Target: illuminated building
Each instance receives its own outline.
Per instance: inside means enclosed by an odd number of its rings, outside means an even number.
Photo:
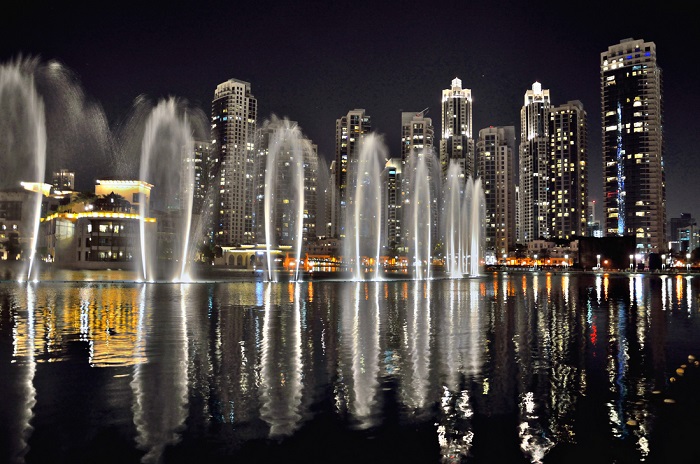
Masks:
[[[480,130],[477,145],[477,172],[482,181],[486,212],[485,225],[485,249],[493,252],[498,256],[509,252],[515,247],[516,239],[516,197],[515,186],[517,177],[515,155],[515,129],[513,125],[503,127],[491,127]]]
[[[550,238],[569,239],[586,234],[587,228],[588,186],[587,163],[587,118],[581,102],[571,101],[566,104],[550,108],[549,132],[550,140],[548,200],[549,208]]]
[[[214,239],[217,244],[224,246],[253,243],[253,220],[252,215],[254,162],[257,101],[251,93],[251,83],[234,79],[230,79],[217,86],[212,104],[212,113],[211,128],[212,146],[216,155],[213,165],[213,174],[219,183],[214,210]]]
[[[347,203],[349,199],[347,197],[350,165],[357,161],[358,145],[361,139],[371,131],[371,118],[366,114],[364,109],[354,109],[342,117],[336,120],[336,154],[335,165],[336,207],[332,228],[333,235],[342,238],[346,237],[344,228]]]
[[[27,229],[28,218],[32,217],[34,213],[34,203],[33,199],[38,193],[34,191],[23,188],[17,188],[15,189],[6,189],[0,190],[0,260],[14,260],[19,259],[23,249],[26,251],[31,241],[32,231]]]
[[[547,238],[549,234],[547,217],[548,213],[547,182],[548,178],[549,128],[550,94],[548,89],[542,89],[540,82],[534,82],[531,90],[527,90],[524,97],[524,104],[521,110],[521,128],[519,152],[519,171],[521,234],[521,242],[525,243],[542,237]]]
[[[392,158],[387,161],[382,175],[384,188],[383,191],[384,198],[382,204],[386,208],[381,217],[386,218],[383,226],[381,235],[383,240],[382,245],[392,250],[397,250],[402,244],[401,208],[402,198],[401,190],[402,172],[402,163],[400,159],[396,158]]]
[[[472,98],[471,89],[462,89],[462,81],[458,78],[454,78],[451,84],[451,88],[442,91],[442,136],[440,142],[440,162],[442,170],[442,178],[446,177],[448,168],[451,161],[457,161],[465,178],[473,175],[475,170],[472,113]]]
[[[635,236],[638,253],[661,252],[665,246],[666,205],[662,128],[663,124],[662,71],[657,65],[655,43],[634,39],[625,39],[601,53],[601,108],[604,196],[605,236]]]
[[[152,185],[142,181],[128,180],[98,180],[95,189],[96,198],[89,198],[77,194],[73,195],[70,202],[60,207],[56,212],[42,218],[42,232],[40,236],[40,246],[45,252],[46,258],[60,266],[83,269],[123,268],[130,270],[139,260],[141,246],[140,239],[140,203],[148,205]],[[156,220],[151,217],[144,217],[144,223],[147,239],[151,241],[155,234]]]
[[[75,190],[75,173],[71,171],[65,169],[61,169],[53,173],[52,180],[53,190],[62,192]]]

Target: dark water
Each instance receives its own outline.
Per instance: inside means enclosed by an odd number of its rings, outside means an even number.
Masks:
[[[144,284],[118,281],[124,276],[85,273],[63,276],[61,282],[0,282],[0,462],[55,463],[217,462],[498,463],[571,463],[700,462],[700,370],[688,355],[700,355],[699,279],[681,276],[564,274],[493,274],[476,279],[423,281],[270,283],[250,281],[189,284]]]

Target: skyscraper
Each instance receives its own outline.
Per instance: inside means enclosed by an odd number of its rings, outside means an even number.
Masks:
[[[515,156],[516,150],[514,125],[503,127],[491,127],[480,130],[477,145],[477,174],[481,179],[484,192],[486,214],[485,223],[485,249],[497,258],[515,248],[516,238],[516,199],[515,184],[517,179]]]
[[[548,200],[549,206],[549,224],[550,238],[571,239],[575,236],[585,236],[587,229],[588,178],[587,169],[587,116],[580,101],[570,101],[563,105],[551,108],[549,124],[550,143]]]
[[[255,148],[254,140],[256,125],[257,101],[251,92],[251,84],[233,78],[217,86],[212,104],[212,116],[211,127],[212,145],[216,154],[216,160],[213,167],[219,186],[215,209],[214,239],[216,244],[226,246],[254,243],[252,213],[254,160]]]
[[[389,252],[394,251],[398,251],[402,245],[401,203],[402,205],[401,190],[402,170],[403,164],[399,158],[391,158],[386,163],[383,173],[383,182],[384,186],[382,203],[386,209],[382,214],[382,218],[385,218],[382,230],[382,246],[387,247]]]
[[[348,198],[347,197],[350,165],[356,162],[357,148],[362,137],[371,131],[371,120],[364,109],[354,109],[342,117],[336,120],[336,154],[335,163],[336,201],[337,205],[334,215],[332,228],[334,236],[341,238],[345,237],[344,225]]]
[[[549,237],[547,213],[547,177],[549,145],[549,113],[551,105],[549,89],[542,89],[540,82],[535,82],[530,90],[525,91],[524,104],[521,110],[521,133],[519,151],[519,166],[521,231],[522,239],[524,243],[543,237]]]
[[[633,235],[636,239],[637,249],[639,253],[659,252],[665,248],[666,201],[665,196],[665,177],[663,160],[662,115],[663,110],[662,87],[662,71],[657,65],[655,43],[629,38],[609,47],[607,51],[601,53],[601,109],[604,188],[605,234],[609,236]]]
[[[451,84],[451,88],[443,90],[442,95],[442,137],[440,141],[440,162],[442,170],[442,178],[446,177],[450,161],[455,160],[459,162],[463,174],[465,178],[474,174],[474,151],[472,109],[472,98],[471,89],[462,89],[462,81],[458,78],[454,78]]]
[[[402,112],[401,147],[401,162],[405,165],[407,157],[413,152],[423,152],[432,153],[434,146],[434,128],[432,123],[432,119],[425,116],[426,109],[420,112]]]

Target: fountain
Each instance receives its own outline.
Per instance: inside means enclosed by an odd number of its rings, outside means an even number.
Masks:
[[[357,159],[350,164],[348,176],[349,181],[347,198],[346,231],[343,256],[345,261],[351,259],[353,266],[353,280],[364,280],[366,271],[371,274],[371,280],[379,280],[380,258],[382,238],[381,234],[382,214],[382,173],[387,157],[387,150],[380,135],[368,134],[359,143]]]
[[[406,232],[406,247],[409,251],[409,263],[413,269],[413,277],[417,280],[423,280],[431,277],[431,266],[433,246],[437,238],[437,225],[439,181],[440,177],[437,171],[439,164],[435,155],[430,151],[413,152],[409,156],[406,163],[402,187],[406,200],[402,206],[403,210],[403,221]]]
[[[292,246],[295,259],[294,280],[298,281],[300,277],[304,224],[305,198],[305,176],[304,171],[305,155],[311,151],[309,140],[304,138],[298,125],[286,119],[282,120],[274,116],[264,126],[262,133],[267,140],[267,148],[264,177],[264,232],[267,260],[267,280],[277,282],[279,272],[273,262],[272,250],[281,245]]]
[[[465,275],[476,276],[480,274],[484,233],[485,207],[484,194],[480,178],[474,179],[470,176],[464,183],[458,163],[452,162],[448,167],[444,193],[443,216],[445,251],[445,263],[447,275],[451,278],[460,278]]]
[[[0,106],[3,116],[0,120],[0,152],[3,162],[2,174],[0,174],[0,189],[20,189],[20,180],[40,186],[44,183],[46,154],[46,134],[44,104],[35,87],[34,78],[30,73],[29,64],[25,62],[15,62],[8,64],[0,65]],[[28,217],[22,216],[17,232],[23,238],[29,237],[29,257],[24,268],[20,273],[21,279],[31,280],[37,276],[33,274],[42,204],[41,186],[33,196]]]
[[[166,278],[178,281],[189,280],[189,266],[192,261],[189,251],[189,241],[191,225],[194,175],[194,163],[189,161],[193,153],[194,143],[188,118],[175,98],[160,101],[151,112],[146,122],[141,151],[140,168],[140,178],[156,186],[151,203],[164,216],[172,216],[175,226],[173,235],[175,239],[172,252],[172,259],[180,265]],[[152,242],[147,236],[145,228],[145,218],[149,216],[149,205],[143,201],[139,203],[141,256],[141,266],[142,278],[147,281],[153,281],[157,275],[157,257]]]

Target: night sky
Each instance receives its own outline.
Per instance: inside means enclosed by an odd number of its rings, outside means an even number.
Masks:
[[[399,154],[401,112],[427,110],[439,134],[441,92],[458,76],[473,93],[475,137],[479,129],[493,125],[514,125],[519,134],[519,112],[525,92],[538,80],[550,93],[554,105],[580,99],[589,116],[590,198],[602,200],[599,68],[600,53],[626,37],[656,42],[659,63],[664,73],[664,99],[668,218],[689,212],[700,218],[700,172],[698,112],[700,102],[698,52],[700,33],[689,3],[649,1],[525,2],[507,1],[341,2],[323,1],[271,2],[259,0],[219,2],[16,2],[0,16],[0,62],[4,62],[31,56],[45,64],[55,59],[72,75],[74,88],[82,91],[91,121],[102,111],[111,132],[124,134],[133,125],[139,102],[178,97],[188,106],[208,116],[215,86],[231,77],[249,81],[259,106],[259,123],[273,114],[297,121],[306,135],[318,144],[320,154],[329,161],[333,157],[335,120],[355,108],[365,108],[372,118],[374,130],[384,136],[392,157]],[[111,173],[84,171],[96,149],[64,142],[61,163],[79,171],[78,188],[90,190],[95,178],[106,177]],[[49,157],[58,144],[62,125],[49,123]],[[56,105],[48,104],[47,121],[62,117]]]

